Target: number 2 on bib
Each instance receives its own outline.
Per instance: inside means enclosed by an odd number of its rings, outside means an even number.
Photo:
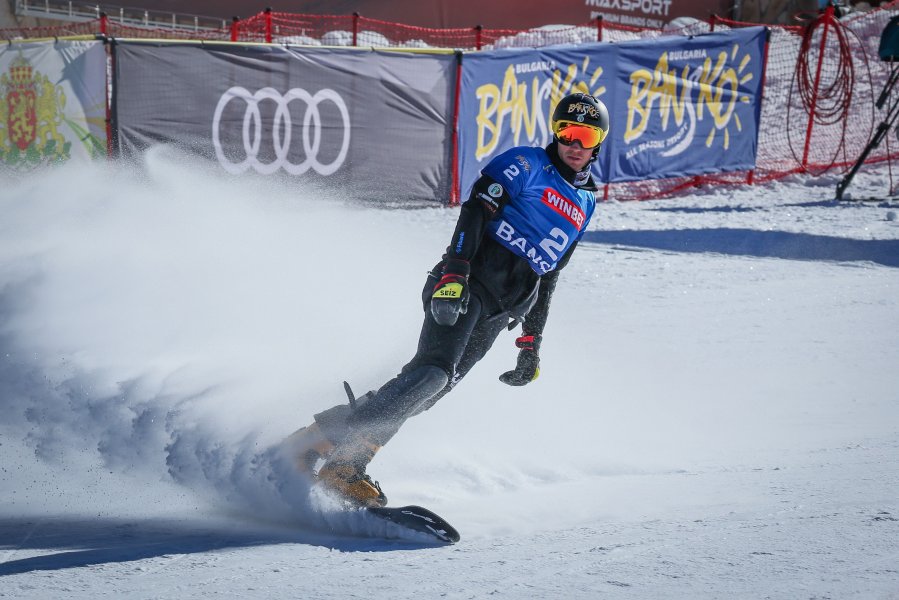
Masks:
[[[545,239],[540,242],[540,248],[550,256],[554,261],[558,261],[560,257],[565,251],[568,244],[569,238],[565,232],[559,228],[553,228],[550,233],[551,237]]]

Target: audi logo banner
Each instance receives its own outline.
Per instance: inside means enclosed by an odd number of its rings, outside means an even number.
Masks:
[[[359,199],[382,201],[422,201],[446,204],[450,194],[451,114],[456,65],[453,54],[412,54],[351,49],[322,49],[168,43],[120,42],[115,47],[115,91],[112,113],[120,155],[133,156],[156,144],[172,145],[216,162],[228,174],[314,178]]]
[[[351,124],[347,107],[342,97],[332,89],[323,89],[312,95],[302,88],[294,88],[283,94],[273,88],[264,88],[253,93],[242,87],[231,87],[222,95],[216,107],[212,124],[213,143],[219,163],[229,172],[239,174],[251,168],[259,173],[270,174],[282,169],[293,175],[301,175],[311,168],[322,175],[332,175],[345,163],[351,135]],[[341,140],[339,152],[328,163],[319,159],[322,147],[323,102],[329,101],[339,110],[341,127],[339,132],[332,130],[327,134],[337,134]],[[244,111],[240,129],[240,141],[227,139],[224,134],[233,129],[234,121],[222,118],[233,99]],[[262,140],[265,130],[271,133],[271,149],[275,155],[266,160],[259,157],[263,153]],[[265,101],[273,102],[276,108],[266,127],[263,121],[261,104]],[[291,101],[301,102],[302,120],[295,128],[291,115]],[[298,131],[302,139],[302,153],[291,152]],[[239,158],[235,161],[227,150],[235,148]],[[300,159],[296,162],[290,157],[298,155]]]

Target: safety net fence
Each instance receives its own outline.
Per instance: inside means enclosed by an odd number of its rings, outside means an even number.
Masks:
[[[705,185],[762,183],[800,173],[814,175],[843,173],[852,166],[872,137],[875,125],[883,121],[889,103],[878,109],[878,96],[885,87],[893,65],[880,59],[878,52],[881,36],[891,18],[899,14],[899,0],[875,9],[839,17],[832,6],[797,26],[769,25],[756,168],[748,171],[608,184],[604,196],[619,199],[643,199],[660,197]],[[573,26],[548,26],[528,30],[494,29],[478,27],[439,29],[413,26],[352,15],[302,15],[266,10],[246,19],[233,19],[230,25],[217,28],[138,26],[104,14],[93,20],[50,27],[0,29],[0,39],[9,40],[88,35],[109,37],[208,40],[312,46],[355,46],[397,48],[447,48],[465,51],[571,44],[649,39],[665,35],[691,35],[757,25],[715,17],[707,21],[680,19],[662,29],[648,29],[595,21]],[[884,142],[867,156],[866,163],[893,161],[899,142],[886,135]]]

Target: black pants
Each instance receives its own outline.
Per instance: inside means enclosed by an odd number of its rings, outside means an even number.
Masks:
[[[460,315],[456,324],[448,327],[438,325],[430,315],[431,294],[438,278],[429,276],[423,291],[424,318],[416,355],[402,370],[405,372],[425,364],[442,368],[450,379],[444,389],[418,408],[413,415],[428,409],[455,386],[489,350],[498,336],[509,324],[509,313],[501,310],[491,298],[476,285],[472,286],[470,299],[467,312]]]
[[[490,349],[498,335],[507,327],[510,318],[508,312],[502,310],[494,300],[476,285],[471,286],[468,308],[451,327],[436,324],[430,313],[431,296],[437,277],[430,274],[423,291],[424,318],[416,354],[395,378],[389,381],[351,415],[349,422],[352,427],[369,429],[378,442],[382,444],[395,434],[405,420],[430,408],[453,388]]]

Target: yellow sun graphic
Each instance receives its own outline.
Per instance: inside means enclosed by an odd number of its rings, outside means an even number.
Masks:
[[[606,86],[598,83],[603,73],[603,69],[600,65],[591,71],[590,57],[585,57],[580,65],[572,63],[565,70],[564,76],[560,69],[555,70],[552,77],[549,112],[550,116],[561,98],[573,93],[586,93],[598,98],[607,92]]]
[[[736,91],[753,79],[753,72],[745,72],[751,61],[751,56],[746,54],[742,57],[736,70],[731,67],[725,68],[726,54],[722,53],[711,77],[717,80],[720,86],[719,90],[723,93],[725,84],[729,82],[733,83]],[[728,126],[732,121],[738,133],[743,131],[743,127],[739,116],[733,109],[737,101],[748,105],[751,101],[748,95],[741,95],[731,102],[729,111],[726,115],[719,117],[713,115],[715,125],[710,131],[705,142],[706,147],[711,148],[718,130],[722,130],[723,144],[723,150],[729,149],[731,132]],[[739,45],[734,43],[730,55],[730,62],[736,62],[739,55]],[[722,102],[716,102],[719,110]]]

